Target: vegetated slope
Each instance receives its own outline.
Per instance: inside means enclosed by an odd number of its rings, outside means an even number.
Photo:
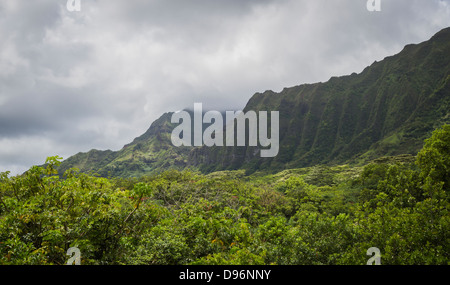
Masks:
[[[353,162],[363,162],[386,155],[415,154],[421,149],[423,140],[435,129],[450,120],[450,27],[439,32],[428,41],[415,45],[407,45],[399,54],[386,58],[380,62],[375,62],[361,73],[340,77],[333,77],[327,83],[306,84],[285,89],[279,93],[270,91],[254,94],[243,111],[271,111],[278,110],[280,115],[280,152],[275,158],[260,158],[258,147],[201,148],[191,152],[189,162],[206,172],[225,169],[269,170],[273,171],[319,164]]]
[[[335,164],[351,162],[365,162],[384,156],[407,154],[415,155],[423,145],[423,140],[430,135],[432,131],[450,120],[450,27],[439,32],[426,42],[408,45],[398,54],[373,63],[359,74],[354,73],[344,77],[333,77],[326,83],[306,84],[285,89],[279,93],[271,91],[255,94],[246,105],[243,111],[280,111],[280,150],[275,158],[260,158],[258,147],[173,147],[169,136],[175,125],[170,123],[171,113],[166,113],[153,123],[148,131],[117,152],[93,150],[87,153],[80,153],[67,159],[61,164],[60,173],[74,166],[85,172],[93,171],[103,176],[109,175],[122,177],[137,176],[170,168],[183,169],[187,167],[209,172],[220,170],[245,169],[249,173],[260,170],[269,170],[273,172],[285,169],[304,167],[319,164]]]
[[[170,136],[174,125],[170,123],[171,113],[165,113],[160,118],[153,122],[149,129],[141,136],[134,139],[134,141],[126,145],[120,151],[106,151],[92,150],[86,153],[79,153],[63,161],[59,169],[59,173],[63,174],[65,170],[75,167],[79,169],[83,172],[93,172],[103,176],[113,176],[122,177],[139,176],[145,173],[149,174],[155,171],[172,168],[175,169],[184,169],[187,165],[187,159],[190,149],[186,147],[174,147],[171,142]]]
[[[136,138],[130,143],[125,145],[121,150],[117,151],[105,150],[107,151],[96,150],[92,150],[86,153],[79,153],[63,161],[59,168],[59,173],[63,174],[66,170],[74,167],[79,169],[83,172],[92,172],[102,176],[131,177],[137,177],[146,174],[158,173],[163,170],[170,169],[182,170],[188,168],[188,157],[192,147],[176,147],[172,145],[171,138],[171,134],[176,125],[171,123],[172,112],[164,114],[152,123],[148,130],[142,135]],[[186,109],[191,115],[193,118],[193,110]],[[208,125],[204,124],[204,128]]]

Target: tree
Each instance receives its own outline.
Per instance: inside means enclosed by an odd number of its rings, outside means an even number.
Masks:
[[[423,149],[418,153],[416,163],[421,168],[421,177],[425,180],[429,178],[436,183],[443,182],[443,189],[448,190],[450,186],[450,125],[446,124],[442,128],[435,130],[430,138],[426,140]]]

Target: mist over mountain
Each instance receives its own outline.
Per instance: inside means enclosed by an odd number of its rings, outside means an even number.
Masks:
[[[286,88],[278,93],[271,91],[253,94],[243,111],[280,111],[280,150],[275,158],[261,158],[258,154],[261,147],[173,147],[170,136],[176,125],[171,123],[172,112],[163,114],[143,135],[135,139],[118,151],[106,151],[92,150],[86,153],[79,153],[61,162],[60,171],[75,167],[84,172],[93,171],[103,176],[111,175],[124,177],[137,176],[172,168],[178,169],[193,168],[205,172],[234,169],[244,169],[249,172],[265,170],[272,171],[323,164],[355,163],[364,162],[381,157],[405,154],[415,155],[423,145],[423,140],[430,135],[433,130],[450,120],[450,28],[446,28],[437,33],[429,40],[419,44],[408,45],[399,53],[367,67],[361,73],[338,77],[332,77],[329,81],[302,85]]]

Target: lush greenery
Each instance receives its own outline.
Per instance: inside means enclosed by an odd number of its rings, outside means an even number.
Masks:
[[[167,171],[160,174],[133,179],[105,178],[85,174],[73,169],[67,170],[62,177],[55,174],[60,157],[49,157],[44,167],[33,167],[23,175],[10,177],[8,172],[0,174],[0,264],[66,264],[68,257],[65,252],[71,247],[80,248],[82,264],[365,264],[369,258],[365,253],[371,246],[381,249],[381,264],[450,264],[450,217],[449,213],[450,163],[450,125],[445,125],[433,133],[415,159],[414,163],[400,163],[395,160],[377,161],[360,168],[346,165],[333,167],[321,166],[289,170],[275,174],[246,176],[244,171],[217,172],[207,175],[186,171]]]

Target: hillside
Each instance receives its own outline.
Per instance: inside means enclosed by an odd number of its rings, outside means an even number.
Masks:
[[[74,166],[85,172],[93,171],[103,176],[111,175],[124,177],[137,176],[171,168],[179,169],[192,168],[207,172],[222,170],[244,169],[249,173],[262,170],[279,171],[285,169],[304,167],[322,164],[363,163],[380,157],[407,154],[415,155],[422,148],[424,139],[430,136],[431,132],[443,124],[450,122],[450,27],[439,32],[426,42],[408,45],[398,54],[373,63],[359,74],[354,73],[344,77],[334,77],[325,83],[305,84],[284,89],[279,93],[271,91],[255,94],[248,102],[243,111],[272,111],[276,110],[280,112],[280,150],[278,156],[271,158],[260,158],[258,147],[183,147],[179,148],[172,146],[170,139],[171,130],[176,126],[170,123],[171,113],[166,113],[153,123],[145,133],[119,151],[103,151],[93,150],[87,153],[80,153],[65,160],[60,167],[60,172]]]
[[[172,146],[170,138],[171,132],[174,127],[170,122],[171,113],[165,113],[159,119],[152,123],[149,129],[142,135],[136,138],[130,143],[126,145],[120,150],[115,152],[110,150],[103,151],[97,150],[92,150],[86,153],[79,153],[63,161],[59,169],[60,174],[66,170],[75,167],[84,172],[93,172],[103,176],[116,176],[120,177],[139,176],[144,173],[150,173],[169,168],[181,170],[187,166],[187,159],[190,149],[186,147],[176,147]]]
[[[59,169],[59,173],[64,173],[67,169],[75,167],[79,169],[83,172],[92,172],[102,176],[135,177],[145,174],[157,173],[163,170],[170,169],[182,170],[188,167],[193,168],[188,162],[189,154],[192,148],[188,147],[173,147],[171,140],[171,134],[176,125],[171,123],[172,112],[164,114],[152,123],[148,130],[118,151],[104,150],[92,150],[86,153],[81,152],[64,160]],[[186,110],[192,114],[192,110]],[[204,124],[204,128],[208,125]]]
[[[380,62],[375,62],[361,73],[340,77],[333,77],[326,83],[306,84],[285,89],[279,93],[268,91],[256,94],[250,99],[244,111],[278,110],[280,114],[280,152],[275,158],[260,158],[255,147],[203,148],[192,151],[189,161],[204,171],[243,168],[252,171],[269,169],[273,171],[319,164],[332,164],[348,162],[363,162],[383,156],[406,154],[416,154],[421,147],[423,141],[435,129],[450,120],[450,27],[439,32],[428,41],[415,45],[407,45],[399,54],[386,58]]]

